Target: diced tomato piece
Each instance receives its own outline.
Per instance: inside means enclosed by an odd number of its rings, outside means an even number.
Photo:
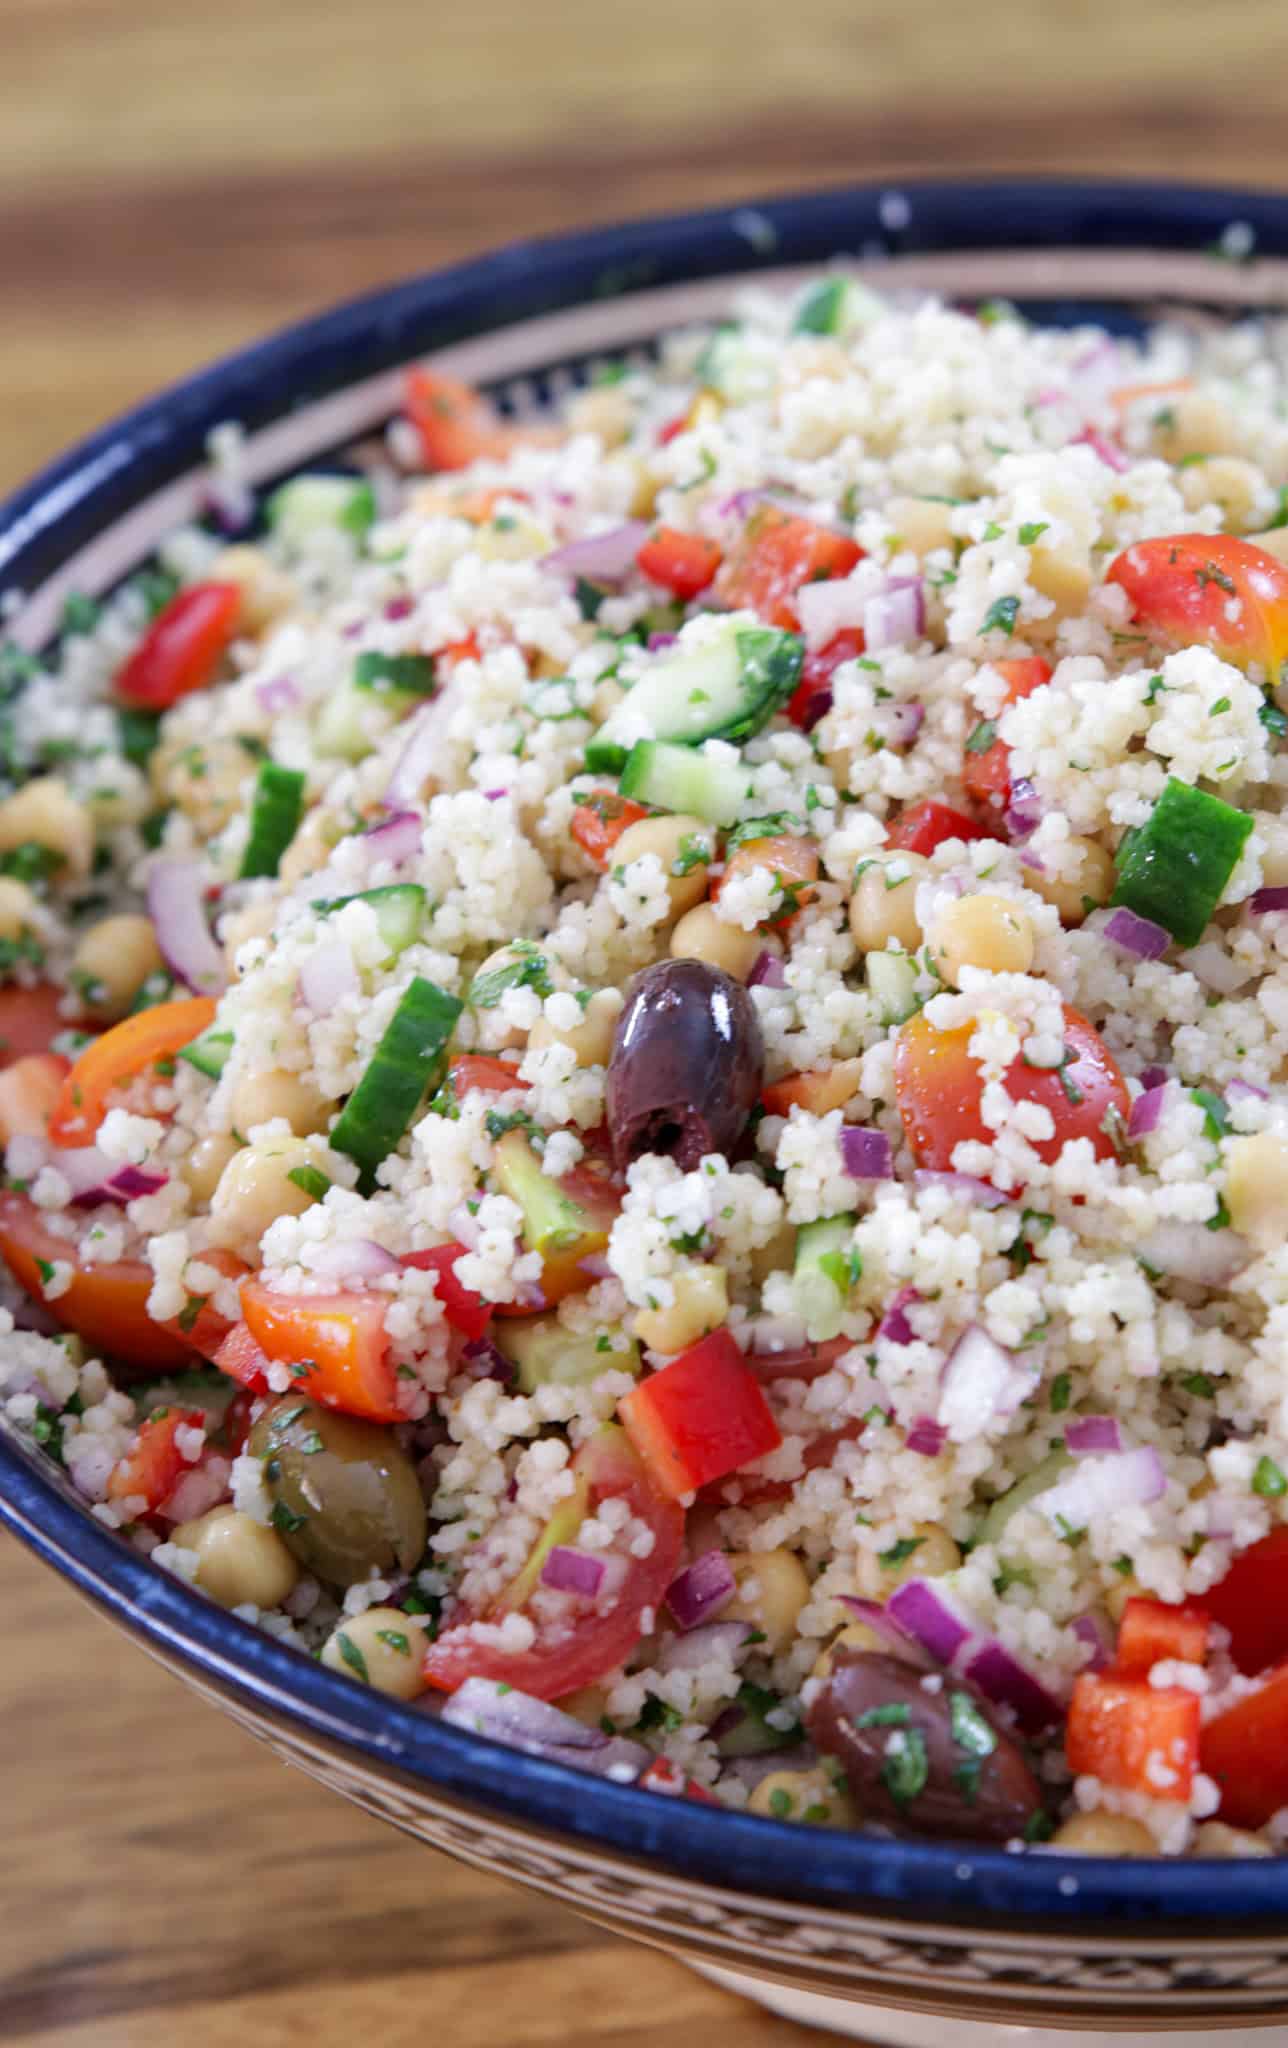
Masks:
[[[1145,1678],[1108,1672],[1079,1674],[1075,1682],[1065,1734],[1066,1755],[1074,1775],[1092,1775],[1106,1785],[1163,1800],[1188,1802],[1199,1760],[1200,1696],[1184,1687],[1155,1688]]]
[[[724,557],[716,541],[661,525],[641,546],[636,555],[637,566],[648,579],[668,589],[683,602],[691,601],[712,583]]]
[[[852,539],[806,519],[793,516],[774,504],[763,504],[752,515],[720,572],[716,588],[722,603],[730,609],[753,609],[768,624],[794,631],[800,623],[793,597],[804,583],[846,577],[865,553]]]
[[[423,460],[430,471],[460,470],[483,458],[503,458],[519,445],[547,443],[558,438],[557,430],[540,426],[518,427],[505,422],[492,404],[469,384],[424,366],[415,366],[406,374],[405,401],[408,415],[419,436]]]
[[[180,1430],[196,1428],[204,1430],[207,1418],[202,1410],[161,1409],[140,1424],[134,1444],[109,1475],[107,1491],[111,1500],[141,1497],[146,1506],[139,1512],[154,1513],[161,1507],[185,1473],[193,1469],[195,1461],[183,1457],[176,1440]]]
[[[1230,1633],[1230,1655],[1240,1673],[1254,1676],[1288,1656],[1288,1527],[1280,1526],[1235,1558],[1223,1579],[1203,1595],[1203,1606],[1210,1619]]]
[[[1203,1726],[1200,1744],[1201,1769],[1218,1784],[1221,1793],[1220,1818],[1231,1826],[1258,1829],[1288,1803],[1288,1667],[1286,1663],[1271,1671],[1264,1684]]]
[[[6,1145],[16,1136],[44,1137],[71,1063],[61,1055],[49,1053],[32,1053],[18,1058],[0,1072],[0,1145]]]
[[[1288,652],[1288,566],[1251,542],[1231,535],[1185,534],[1137,542],[1120,554],[1109,567],[1105,581],[1119,584],[1131,599],[1134,619],[1157,638],[1184,646],[1201,643],[1238,667],[1259,664],[1270,681],[1277,683]]]
[[[761,868],[771,869],[774,880],[774,908],[764,922],[769,928],[786,922],[814,899],[820,869],[818,852],[815,842],[790,835],[774,835],[744,841],[738,845],[726,864],[724,872],[711,894],[717,897],[730,882]]]
[[[604,791],[579,799],[573,811],[570,826],[571,836],[601,871],[609,866],[613,848],[628,828],[650,815],[647,807],[610,791]]]
[[[427,1651],[423,1673],[429,1686],[450,1693],[472,1674],[495,1679],[541,1699],[553,1700],[595,1683],[623,1662],[640,1641],[643,1615],[659,1609],[678,1566],[684,1535],[684,1510],[658,1490],[625,1432],[610,1424],[582,1445],[572,1461],[576,1497],[557,1511],[515,1584],[482,1616],[469,1617],[450,1627]],[[555,1541],[573,1543],[582,1520],[608,1498],[621,1501],[652,1532],[653,1544],[646,1558],[626,1553],[620,1578],[615,1578],[603,1605],[566,1596],[566,1613],[544,1611],[532,1616],[538,1635],[532,1647],[519,1653],[477,1642],[470,1627],[473,1619],[499,1620],[524,1608],[539,1578],[540,1564]]]
[[[656,1757],[643,1772],[637,1781],[639,1787],[673,1797],[681,1797],[714,1806],[720,1803],[713,1794],[695,1780],[684,1775],[668,1758]]]
[[[38,984],[32,987],[12,984],[0,988],[0,1069],[4,1069],[20,1057],[47,1051],[53,1038],[70,1026],[61,1012],[62,991],[50,984]]]
[[[967,794],[982,807],[1000,813],[1006,809],[1011,797],[1010,749],[1002,739],[996,739],[982,751],[974,751],[968,746],[963,759],[962,778]],[[1040,656],[995,661],[990,664],[1007,682],[1005,705],[1019,701],[1049,683],[1053,671],[1050,663]]]
[[[245,1451],[260,1396],[244,1385],[227,1406],[217,1433],[218,1447],[228,1459],[235,1459]]]
[[[182,1337],[203,1356],[218,1364],[218,1354],[229,1333],[239,1326],[216,1308],[213,1298],[193,1293],[178,1317],[168,1319],[160,1326]],[[213,1268],[226,1279],[240,1282],[252,1269],[232,1252],[216,1248],[199,1253],[199,1264]]]
[[[377,1422],[395,1422],[405,1419],[396,1401],[396,1376],[390,1360],[384,1321],[386,1302],[380,1297],[352,1291],[320,1296],[292,1296],[270,1290],[259,1278],[244,1281],[241,1290],[243,1314],[250,1333],[270,1359],[302,1368],[298,1376],[300,1392],[330,1408]]]
[[[619,1415],[660,1489],[676,1499],[728,1474],[777,1447],[783,1440],[760,1384],[727,1329],[714,1332],[638,1384],[619,1404]]]
[[[860,1083],[861,1061],[857,1059],[835,1061],[828,1068],[792,1074],[766,1086],[760,1099],[766,1114],[786,1117],[794,1106],[815,1115],[822,1115],[836,1108],[844,1108],[858,1091]]]
[[[109,1093],[160,1060],[170,1058],[208,1028],[215,1015],[216,1002],[203,996],[162,1003],[129,1016],[94,1040],[81,1052],[65,1078],[50,1121],[49,1136],[54,1145],[62,1147],[85,1146],[91,1142],[105,1114]]]
[[[658,429],[656,437],[658,446],[666,445],[688,429],[689,423],[688,408],[670,418]]]
[[[961,811],[937,799],[924,799],[906,810],[887,828],[887,845],[893,849],[909,851],[925,856],[934,852],[939,845],[954,838],[968,842],[999,837],[996,827],[976,821]]]
[[[464,1054],[451,1061],[448,1077],[453,1092],[458,1102],[471,1092],[481,1092],[494,1094],[527,1088],[530,1084],[520,1078],[517,1066],[494,1056],[481,1054]]]
[[[179,591],[154,620],[137,647],[114,676],[113,691],[123,703],[155,711],[164,710],[184,696],[211,684],[237,628],[243,599],[239,584],[230,582],[208,582]]]
[[[453,665],[466,661],[478,661],[481,657],[481,648],[476,634],[472,632],[461,640],[449,643],[439,650],[435,657],[435,664],[449,663]]]
[[[1142,1596],[1133,1596],[1127,1603],[1119,1626],[1116,1669],[1146,1675],[1156,1662],[1173,1660],[1202,1665],[1206,1659],[1211,1623],[1205,1610],[1192,1606],[1176,1606]]]
[[[802,664],[800,682],[785,707],[786,717],[804,730],[811,730],[832,706],[832,677],[841,665],[862,655],[866,645],[861,629],[847,628],[839,632],[821,648],[806,652]]]
[[[443,1307],[445,1319],[450,1326],[470,1340],[476,1340],[484,1335],[492,1320],[492,1304],[476,1292],[462,1285],[455,1275],[455,1264],[465,1253],[466,1247],[456,1243],[403,1255],[403,1266],[435,1272],[436,1278],[436,1295]]]
[[[50,1301],[44,1298],[42,1268],[74,1256],[74,1246],[48,1228],[39,1210],[23,1194],[11,1190],[0,1194],[0,1255],[29,1298],[46,1308],[60,1326],[80,1336],[94,1356],[112,1360],[117,1380],[142,1378],[190,1368],[195,1356],[190,1339],[151,1320],[146,1305],[155,1280],[151,1267],[141,1258],[75,1266],[69,1287]]]
[[[213,1363],[251,1395],[262,1395],[270,1392],[267,1371],[269,1360],[245,1324],[240,1322],[229,1329],[215,1353]]]
[[[922,1013],[903,1024],[897,1036],[894,1062],[896,1094],[904,1127],[920,1167],[942,1171],[952,1170],[954,1149],[963,1141],[990,1143],[992,1136],[981,1115],[982,1087],[978,1065],[968,1051],[973,1025],[939,1032]],[[1073,1139],[1087,1138],[1097,1158],[1114,1157],[1113,1111],[1124,1130],[1131,1103],[1121,1073],[1099,1034],[1077,1011],[1064,1006],[1066,1064],[1059,1070],[1029,1067],[1020,1056],[1007,1071],[1004,1084],[1012,1099],[1038,1102],[1049,1111],[1054,1124],[1053,1137],[1031,1141],[1038,1157],[1050,1164]]]
[[[757,1506],[789,1498],[797,1482],[773,1478],[753,1472],[727,1476],[700,1489],[699,1498],[706,1504],[721,1506]],[[802,1453],[804,1472],[829,1468],[842,1444],[859,1440],[864,1433],[865,1421],[860,1417],[813,1438]],[[757,1370],[757,1378],[787,1378],[787,1374],[768,1375]],[[847,1340],[841,1340],[842,1348],[851,1348]],[[798,1374],[797,1377],[811,1377],[817,1374]]]

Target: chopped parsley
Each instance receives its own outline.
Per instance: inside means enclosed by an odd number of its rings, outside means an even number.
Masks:
[[[950,1696],[951,1730],[954,1743],[974,1758],[984,1759],[997,1749],[997,1735],[971,1696],[964,1691],[954,1691]]]
[[[1039,522],[1028,522],[1021,524],[1018,530],[1018,538],[1021,545],[1031,547],[1038,541],[1043,533],[1048,530],[1049,522],[1041,521]]]
[[[310,1165],[303,1165],[289,1170],[287,1177],[290,1182],[313,1199],[322,1201],[332,1185],[330,1178],[318,1168]]]
[[[344,1630],[337,1633],[336,1641],[341,1659],[363,1682],[370,1683],[369,1673],[365,1658],[360,1648]]]
[[[1052,1413],[1063,1413],[1069,1408],[1071,1397],[1071,1376],[1066,1372],[1061,1372],[1053,1381],[1050,1388],[1049,1405]]]
[[[973,754],[982,754],[988,752],[995,742],[997,735],[996,720],[982,720],[974,729],[965,743],[965,752]]]
[[[1191,1099],[1204,1113],[1203,1133],[1214,1143],[1219,1143],[1228,1131],[1228,1113],[1222,1097],[1207,1089],[1200,1088],[1189,1091]]]
[[[1252,1490],[1262,1498],[1278,1498],[1288,1491],[1288,1479],[1278,1464],[1267,1455],[1263,1455],[1259,1460],[1252,1476]]]
[[[908,1560],[925,1541],[924,1537],[900,1539],[888,1550],[879,1554],[879,1562],[885,1570],[895,1569]]]
[[[270,1518],[273,1525],[282,1534],[296,1533],[306,1525],[307,1517],[291,1510],[284,1501],[279,1500],[273,1506]],[[365,1667],[360,1675],[366,1677]],[[342,1642],[340,1654],[344,1654]]]
[[[675,858],[671,861],[670,870],[673,876],[684,877],[691,873],[694,868],[711,864],[712,850],[710,843],[697,833],[682,835]]]
[[[384,1643],[398,1654],[404,1656],[410,1656],[410,1642],[408,1636],[403,1632],[390,1629],[382,1629],[377,1632],[377,1639]]]
[[[1216,1390],[1213,1382],[1206,1374],[1197,1371],[1184,1377],[1180,1382],[1183,1389],[1198,1398],[1209,1399],[1213,1398]]]
[[[882,1764],[881,1779],[897,1806],[904,1808],[911,1804],[925,1788],[929,1777],[929,1760],[925,1738],[918,1729],[896,1731]]]
[[[475,976],[469,991],[469,1006],[475,1010],[496,1008],[505,992],[511,989],[529,987],[545,998],[554,992],[554,985],[550,978],[546,958],[532,941],[515,940],[508,949],[512,957],[502,966]]]
[[[906,1703],[891,1702],[866,1710],[856,1718],[855,1726],[860,1729],[876,1727],[908,1727],[911,1722],[911,1710]]]

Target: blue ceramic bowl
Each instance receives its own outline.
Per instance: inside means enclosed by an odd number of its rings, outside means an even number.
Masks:
[[[816,1832],[624,1788],[505,1750],[331,1674],[208,1603],[95,1522],[52,1464],[26,1442],[0,1435],[0,1519],[153,1654],[304,1769],[430,1843],[556,1895],[605,1924],[663,1945],[784,2008],[892,2041],[931,2042],[951,2014],[967,2039],[996,2040],[995,2024],[1064,2028],[1224,2029],[1288,2018],[1288,1859],[1217,1864],[1072,1859]],[[0,590],[16,637],[37,648],[54,633],[64,592],[106,590],[202,502],[205,436],[230,418],[246,428],[251,477],[265,483],[383,423],[397,408],[399,366],[425,354],[525,406],[602,354],[651,345],[668,327],[719,314],[740,281],[783,282],[841,255],[876,282],[972,299],[1005,295],[1037,321],[1095,320],[1131,332],[1166,306],[1227,315],[1288,304],[1288,198],[1178,187],[1083,183],[936,184],[832,191],[529,243],[367,296],[203,370],[82,443],[0,507]]]

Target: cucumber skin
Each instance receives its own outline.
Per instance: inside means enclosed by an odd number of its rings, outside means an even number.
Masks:
[[[619,772],[628,750],[613,737],[614,722],[636,702],[645,704],[654,729],[650,737],[671,744],[694,746],[713,738],[737,744],[755,735],[794,693],[804,663],[805,645],[800,635],[769,627],[734,628],[731,651],[738,671],[731,683],[722,682],[709,714],[692,718],[692,671],[699,669],[704,652],[715,662],[728,660],[729,644],[718,642],[708,650],[683,650],[640,679],[624,704],[587,747],[585,759],[588,770]],[[677,670],[674,702],[668,707],[666,696],[668,670]]]
[[[179,1049],[177,1055],[208,1078],[218,1080],[233,1048],[233,1036],[231,1032],[208,1029],[187,1045]]]
[[[749,790],[747,772],[725,762],[709,762],[693,750],[665,741],[640,741],[633,747],[623,767],[619,786],[621,794],[672,812],[696,816],[718,827],[733,825]]]
[[[1119,877],[1110,904],[1124,907],[1162,926],[1183,947],[1198,944],[1252,829],[1252,817],[1172,776],[1145,823],[1122,841],[1115,857]],[[1200,917],[1200,895],[1207,906]]]
[[[462,1011],[462,1003],[421,976],[411,982],[329,1137],[330,1147],[351,1157],[359,1168],[359,1191],[368,1195],[376,1189],[376,1169],[397,1146],[426,1091]],[[383,1113],[384,1099],[392,1099],[395,1115],[401,1118],[397,1132],[385,1143],[390,1121]]]

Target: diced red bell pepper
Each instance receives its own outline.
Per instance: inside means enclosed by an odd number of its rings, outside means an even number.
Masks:
[[[1203,1594],[1203,1606],[1210,1619],[1230,1633],[1230,1654],[1237,1669],[1245,1675],[1256,1675],[1288,1656],[1288,1526],[1280,1526],[1237,1556],[1220,1583]]]
[[[1200,1696],[1184,1687],[1155,1688],[1143,1677],[1108,1671],[1081,1674],[1076,1678],[1065,1734],[1066,1756],[1075,1775],[1091,1775],[1113,1788],[1141,1793],[1153,1799],[1188,1802],[1199,1760]]]
[[[220,662],[237,629],[242,600],[240,585],[230,582],[208,582],[181,590],[159,613],[136,648],[116,673],[112,689],[125,704],[156,711],[164,710],[184,696],[207,686],[214,678]]]
[[[647,807],[611,791],[603,791],[580,799],[574,807],[570,824],[571,836],[600,870],[608,868],[613,849],[627,829],[650,815]]]
[[[372,1421],[395,1422],[405,1419],[396,1399],[396,1375],[388,1356],[388,1341],[384,1325],[386,1299],[354,1291],[312,1296],[293,1296],[271,1290],[257,1277],[244,1282],[241,1291],[243,1314],[252,1336],[270,1359],[298,1368],[299,1391],[327,1407]]]
[[[681,1797],[714,1806],[720,1803],[713,1794],[695,1780],[686,1776],[667,1758],[657,1756],[644,1771],[637,1782],[639,1787],[673,1797]]]
[[[841,665],[862,655],[865,647],[864,633],[858,628],[846,628],[839,632],[821,648],[806,652],[802,665],[800,681],[785,707],[786,716],[795,724],[805,730],[811,730],[832,706],[832,677]]]
[[[763,1474],[753,1473],[740,1476],[735,1474],[701,1488],[700,1499],[705,1503],[718,1506],[757,1506],[788,1498],[799,1481],[771,1478]],[[843,1444],[857,1440],[864,1434],[865,1420],[857,1417],[838,1428],[816,1436],[805,1448],[802,1459],[804,1472],[827,1469]],[[757,1359],[757,1377],[763,1380],[789,1377],[788,1372],[768,1373],[761,1369],[767,1360]],[[817,1376],[817,1372],[805,1372],[797,1376],[804,1378]],[[840,1349],[850,1348],[848,1340],[840,1340]]]
[[[1193,1606],[1178,1606],[1142,1596],[1133,1596],[1127,1603],[1120,1623],[1117,1644],[1116,1669],[1146,1675],[1157,1661],[1179,1661],[1202,1666],[1207,1654],[1210,1632],[1210,1619],[1203,1609]]]
[[[404,1255],[401,1262],[404,1266],[433,1272],[436,1276],[436,1295],[443,1308],[448,1325],[472,1341],[481,1338],[488,1329],[493,1313],[492,1304],[477,1293],[462,1285],[456,1277],[455,1266],[467,1249],[457,1242]]]
[[[107,1491],[110,1500],[142,1497],[146,1507],[141,1512],[153,1513],[163,1504],[185,1473],[193,1467],[193,1461],[183,1457],[176,1440],[181,1429],[205,1428],[206,1417],[202,1410],[161,1409],[141,1423],[134,1444],[109,1475]]]
[[[831,1067],[789,1075],[765,1087],[760,1098],[766,1114],[786,1117],[794,1105],[814,1115],[822,1115],[836,1108],[844,1108],[858,1091],[860,1083],[861,1060],[852,1059],[833,1062]]]
[[[731,1334],[724,1328],[713,1333],[638,1384],[619,1404],[618,1414],[660,1489],[676,1499],[736,1470],[779,1446],[782,1437],[761,1387]]]
[[[852,539],[804,518],[795,517],[774,504],[763,504],[754,512],[720,572],[717,587],[721,601],[731,609],[751,608],[768,624],[794,631],[800,623],[793,597],[805,583],[846,577],[865,553]]]
[[[1288,1803],[1288,1663],[1273,1670],[1264,1684],[1206,1724],[1202,1731],[1200,1751],[1202,1769],[1221,1788],[1220,1818],[1230,1826],[1259,1828]]]
[[[724,557],[716,541],[662,525],[654,531],[638,550],[636,558],[638,567],[647,578],[669,590],[684,603],[693,599],[712,583]]]
[[[1007,807],[1011,798],[1010,749],[1002,739],[995,739],[982,751],[972,751],[969,744],[964,754],[962,770],[963,785],[968,795],[983,808],[1000,815]],[[1007,686],[1005,701],[1007,706],[1025,698],[1050,681],[1053,671],[1050,663],[1040,656],[993,661],[991,665],[1005,679]]]
[[[527,1088],[530,1084],[521,1079],[515,1065],[494,1056],[481,1054],[464,1054],[453,1060],[449,1068],[448,1079],[453,1093],[458,1101],[471,1092],[500,1093]]]
[[[215,1353],[213,1363],[224,1373],[253,1395],[263,1395],[269,1391],[267,1372],[269,1360],[244,1323],[239,1323],[229,1330]]]
[[[942,843],[954,838],[968,842],[999,837],[997,830],[992,826],[976,821],[963,812],[937,799],[924,799],[903,812],[887,829],[887,844],[891,849],[910,851],[927,857]]]

